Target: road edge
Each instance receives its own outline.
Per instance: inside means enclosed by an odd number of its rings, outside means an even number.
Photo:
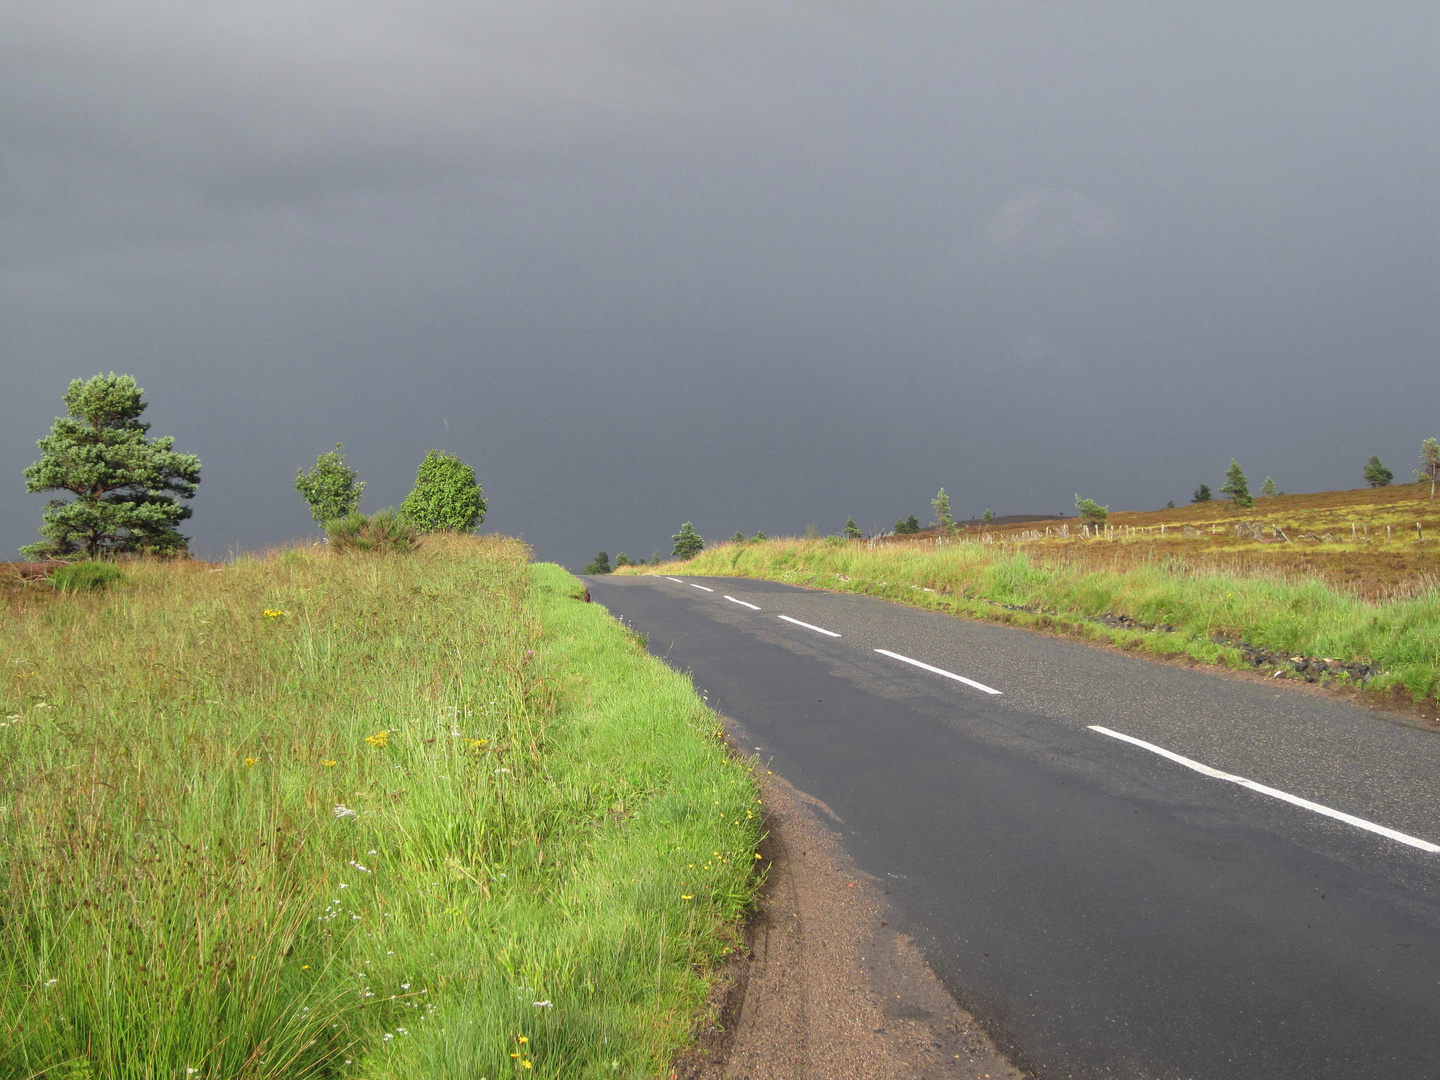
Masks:
[[[900,925],[885,895],[884,883],[859,870],[844,848],[836,816],[826,806],[757,764],[754,770],[764,799],[766,836],[760,848],[766,876],[755,911],[746,927],[746,950],[721,970],[691,1050],[676,1063],[671,1080],[798,1080],[809,1076],[840,1080],[905,1077],[964,1080],[1026,1080],[1034,1075],[1005,1059],[977,1020],[957,1004]],[[744,730],[729,718],[723,721],[732,748],[746,745]]]

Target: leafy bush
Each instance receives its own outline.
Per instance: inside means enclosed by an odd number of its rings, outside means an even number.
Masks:
[[[584,573],[588,575],[600,575],[612,573],[608,552],[601,550],[591,562],[584,568]],[[617,565],[621,565],[617,559]]]
[[[55,571],[50,577],[50,583],[57,591],[64,592],[88,591],[105,589],[113,583],[123,580],[124,575],[119,568],[112,563],[90,560],[67,564]]]
[[[324,526],[326,522],[357,513],[365,485],[358,477],[358,473],[345,465],[343,458],[343,445],[337,441],[334,450],[320,454],[313,469],[309,473],[298,469],[294,486],[306,501],[317,524]]]
[[[487,500],[483,498],[473,468],[457,457],[437,450],[429,451],[418,468],[415,486],[402,503],[400,513],[422,532],[450,531],[471,532],[483,521],[487,507]]]
[[[1108,516],[1108,507],[1099,505],[1090,499],[1075,495],[1075,506],[1082,519],[1097,524],[1104,524]]]
[[[387,508],[369,516],[357,512],[327,522],[325,526],[331,547],[338,551],[382,552],[405,553],[413,549],[417,539],[417,531],[414,525],[393,508]]]

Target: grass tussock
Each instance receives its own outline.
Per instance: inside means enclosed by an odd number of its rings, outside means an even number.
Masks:
[[[652,660],[602,610],[572,599],[579,585],[557,566],[532,566],[519,542],[431,537],[406,557],[295,550],[214,570],[198,564],[130,563],[123,588],[100,592],[23,591],[7,600],[0,644],[0,1077],[637,1077],[658,1075],[688,1035],[709,963],[733,946],[735,921],[750,901],[759,812],[746,768],[728,759],[689,683]]]
[[[1217,637],[1233,638],[1282,652],[1373,663],[1382,672],[1368,686],[1376,691],[1402,688],[1418,701],[1434,700],[1440,690],[1440,590],[1433,583],[1405,595],[1376,601],[1320,580],[1264,571],[1236,573],[1195,566],[1173,554],[1156,557],[1137,546],[1125,550],[1100,542],[1022,549],[1016,544],[955,541],[937,547],[933,540],[872,546],[808,540],[776,540],[718,545],[683,565],[688,574],[749,576],[881,596],[914,605],[1068,631],[1162,654],[1186,654],[1207,662],[1240,663],[1238,652],[1215,643]],[[1144,623],[1172,625],[1174,632],[1150,634],[1108,628],[1084,620],[1105,613],[1122,613]],[[1045,614],[1033,617],[995,607],[1004,604],[1042,609]],[[674,564],[645,572],[675,571]]]

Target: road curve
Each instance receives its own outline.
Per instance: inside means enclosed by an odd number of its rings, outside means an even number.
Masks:
[[[770,768],[832,809],[855,862],[884,882],[931,966],[1006,1051],[1043,1078],[1379,1078],[1440,1077],[1440,738],[1357,707],[1294,691],[1138,659],[1016,629],[962,620],[859,596],[804,590],[761,580],[681,577],[587,577],[592,597],[649,639],[649,650],[691,675],[712,706],[737,723]]]

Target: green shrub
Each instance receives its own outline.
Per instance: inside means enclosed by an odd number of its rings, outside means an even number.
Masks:
[[[472,532],[483,520],[487,509],[487,500],[483,498],[473,468],[457,457],[437,450],[429,451],[418,468],[415,487],[401,504],[400,513],[422,532],[451,531]]]
[[[1108,515],[1108,507],[1100,505],[1090,499],[1075,495],[1075,505],[1081,519],[1101,526],[1106,522]]]
[[[59,592],[71,592],[101,590],[118,581],[123,580],[124,575],[119,568],[112,563],[90,560],[86,560],[65,565],[54,572],[49,579],[53,587]]]
[[[320,454],[314,467],[309,473],[298,469],[294,486],[309,505],[314,520],[321,525],[357,512],[365,484],[358,479],[358,473],[345,465],[343,458],[343,445],[337,441],[334,450]]]
[[[393,508],[387,508],[369,516],[357,512],[327,522],[325,526],[331,547],[338,551],[384,552],[405,553],[413,549],[417,539],[417,531],[414,525]]]

